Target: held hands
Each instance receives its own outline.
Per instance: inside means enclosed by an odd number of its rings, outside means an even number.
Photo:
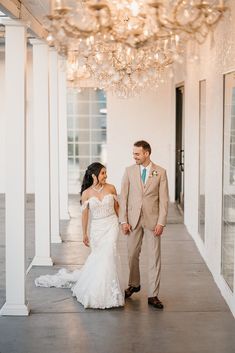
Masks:
[[[158,224],[157,224],[154,230],[155,237],[156,236],[161,236],[163,232],[164,228],[162,225]]]
[[[90,246],[89,243],[89,239],[88,235],[84,235],[83,238],[83,242],[85,245],[85,246],[89,247]]]
[[[131,231],[131,225],[127,223],[125,223],[121,225],[122,227],[122,231],[124,235],[128,235]]]
[[[131,226],[130,224],[126,223],[125,223],[121,225],[122,227],[122,231],[124,235],[127,235],[132,231]],[[154,235],[157,236],[161,236],[163,232],[164,228],[164,226],[159,224],[157,224],[154,230]]]

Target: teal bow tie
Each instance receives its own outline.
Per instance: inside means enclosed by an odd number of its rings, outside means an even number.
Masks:
[[[142,171],[141,178],[143,182],[144,183],[145,183],[146,175],[146,173],[147,171],[145,167]]]

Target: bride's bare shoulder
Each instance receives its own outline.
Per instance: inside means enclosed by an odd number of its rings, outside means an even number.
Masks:
[[[116,194],[117,193],[116,190],[115,186],[111,184],[106,183],[108,184],[106,184],[107,190],[108,191],[113,194]]]
[[[89,188],[85,190],[84,190],[82,194],[82,200],[83,202],[87,200],[90,196],[90,191],[91,193],[90,188]]]

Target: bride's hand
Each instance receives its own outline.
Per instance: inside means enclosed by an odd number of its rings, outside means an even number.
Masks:
[[[125,224],[122,224],[122,230],[124,235],[128,235],[131,231],[131,225],[127,223],[123,223]]]
[[[85,245],[85,246],[89,247],[89,239],[88,235],[84,235],[83,238],[83,242]]]

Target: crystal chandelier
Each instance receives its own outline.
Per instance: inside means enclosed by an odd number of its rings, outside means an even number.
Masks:
[[[181,61],[187,41],[194,41],[203,44],[209,33],[213,31],[227,9],[224,0],[130,0],[76,0],[52,0],[51,5],[51,13],[48,17],[47,29],[49,33],[48,40],[49,44],[55,46],[60,54],[67,56],[71,67],[68,74],[71,81],[78,82],[81,77],[91,77],[103,88],[126,93],[128,90],[137,91],[149,85],[157,85],[164,70],[176,61]]]
[[[144,88],[153,86],[157,87],[162,78],[164,72],[169,66],[168,75],[172,74],[171,66],[175,53],[166,48],[164,49],[159,47],[153,48],[145,48],[139,49],[128,47],[121,43],[111,45],[109,44],[100,43],[92,46],[86,45],[86,52],[84,56],[84,46],[81,47],[78,45],[76,50],[70,50],[67,57],[68,69],[68,80],[77,85],[81,80],[89,78],[94,80],[96,86],[102,89],[114,91],[118,96],[125,97],[137,94]]]

